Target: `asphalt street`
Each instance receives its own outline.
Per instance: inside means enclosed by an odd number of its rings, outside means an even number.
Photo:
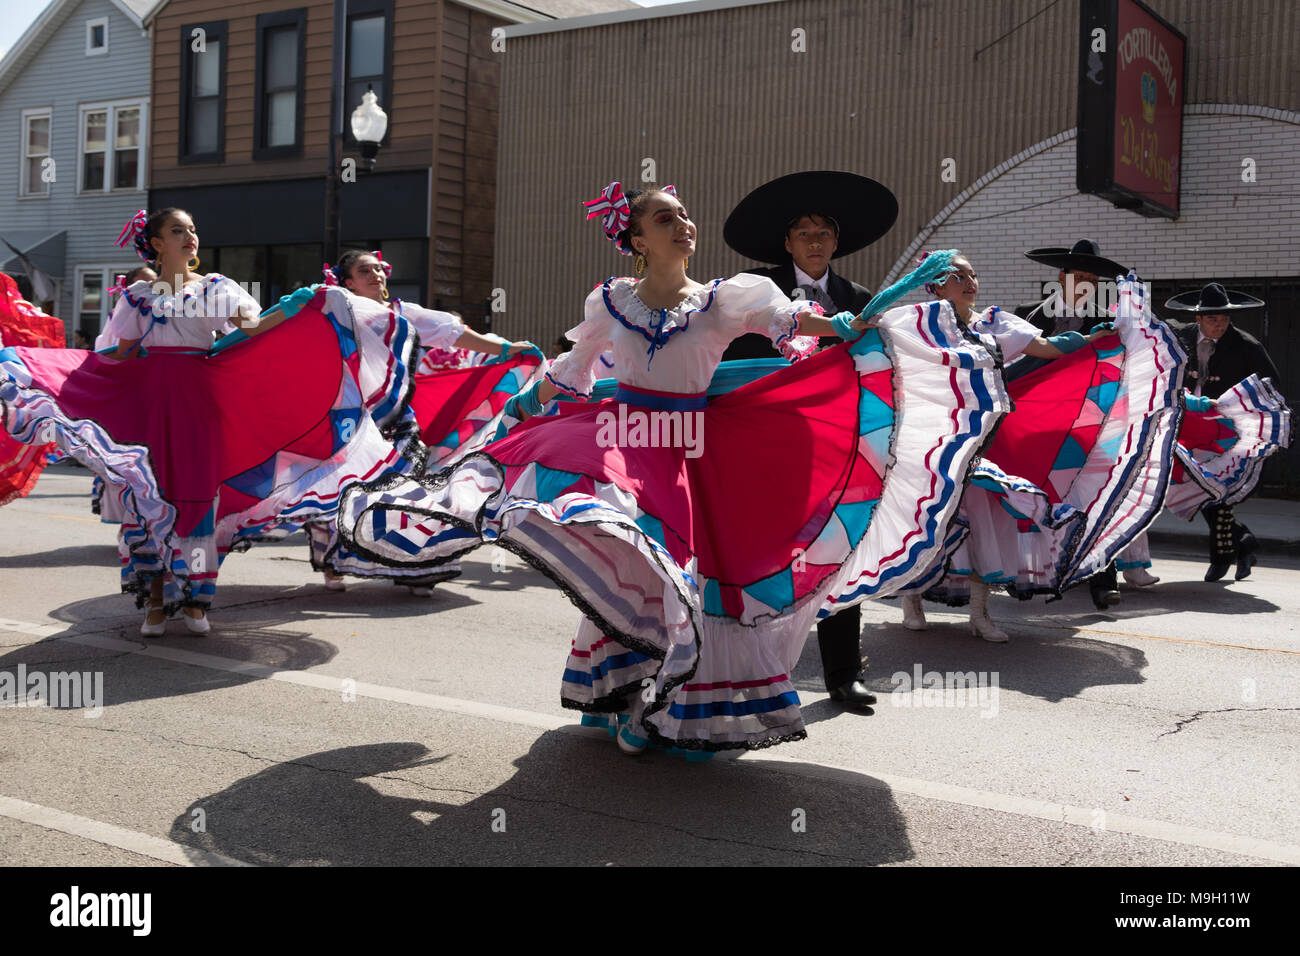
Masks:
[[[0,859],[9,865],[643,865],[1272,865],[1300,863],[1300,562],[1271,554],[1244,583],[1204,584],[1201,554],[1155,547],[1157,585],[1100,614],[1082,590],[1052,604],[994,596],[991,614],[1012,636],[1005,646],[969,637],[963,612],[929,606],[930,631],[905,631],[896,601],[866,605],[863,650],[879,703],[871,716],[844,712],[826,698],[815,638],[809,641],[795,675],[808,725],[808,740],[696,764],[660,751],[630,758],[559,703],[559,676],[579,614],[555,587],[514,557],[487,547],[469,557],[463,576],[422,599],[389,584],[351,580],[345,593],[329,592],[311,570],[301,536],[232,556],[222,569],[209,637],[191,637],[177,619],[163,640],[142,639],[133,601],[119,593],[115,528],[90,515],[88,472],[56,465],[29,496],[0,510],[0,673],[87,674],[81,707],[9,700],[0,709]]]

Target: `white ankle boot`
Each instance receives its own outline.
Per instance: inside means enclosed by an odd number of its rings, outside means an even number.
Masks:
[[[1138,588],[1152,586],[1160,581],[1159,577],[1150,574],[1146,568],[1142,567],[1136,567],[1123,570],[1123,577],[1128,584]]]
[[[990,642],[999,643],[1007,642],[1010,637],[989,618],[988,607],[989,587],[987,583],[972,577],[970,587],[970,628],[972,634]]]
[[[901,600],[903,612],[903,626],[910,630],[925,630],[928,626],[924,612],[922,599],[921,595],[904,595]]]

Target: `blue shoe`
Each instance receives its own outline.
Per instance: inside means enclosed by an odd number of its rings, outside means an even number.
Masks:
[[[614,722],[611,719],[611,715],[605,714],[592,714],[584,713],[581,718],[580,726],[587,727],[600,728],[606,732],[608,736],[613,737],[616,733]]]
[[[616,739],[619,749],[624,753],[631,755],[637,755],[643,753],[649,746],[648,739],[636,735],[632,730],[629,722],[623,720],[620,714],[620,722],[621,726]]]

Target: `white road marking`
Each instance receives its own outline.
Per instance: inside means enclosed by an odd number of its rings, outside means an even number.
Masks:
[[[544,730],[556,730],[591,736],[570,717],[551,715],[357,681],[346,685],[346,679],[303,671],[279,670],[267,665],[239,661],[168,646],[148,645],[100,636],[71,634],[58,640],[107,650],[132,652],[144,656],[339,693],[350,691],[360,697],[389,701]],[[783,772],[857,786],[865,786],[965,806],[1090,828],[1097,819],[1092,809],[857,768],[810,762],[806,756],[765,751],[740,758],[749,762],[790,764]],[[1300,865],[1300,846],[1139,817],[1106,812],[1104,830],[1296,865]],[[30,634],[46,625],[0,620],[0,626]],[[810,702],[820,699],[820,695],[805,694]]]
[[[77,635],[73,634],[59,640],[107,650],[132,652],[144,656],[244,675],[260,679],[274,680],[339,693],[350,692],[362,697],[383,700],[489,719],[545,730],[557,730],[573,724],[572,718],[553,716],[501,706],[453,698],[298,670],[280,670],[264,664],[237,661],[217,656],[167,646],[147,645],[96,635]]]
[[[243,867],[252,865],[212,852],[184,845],[121,827],[22,800],[0,795],[0,816],[80,837],[165,862],[185,866],[230,866]]]

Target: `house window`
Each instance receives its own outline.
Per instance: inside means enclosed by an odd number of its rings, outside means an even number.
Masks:
[[[98,104],[82,106],[82,159],[81,192],[143,188],[143,145],[142,138],[144,105],[138,102],[119,104]]]
[[[108,53],[108,17],[93,18],[86,21],[86,33],[85,56],[91,56],[102,55]]]
[[[50,131],[51,127],[51,112],[47,110],[34,111],[24,111],[22,115],[22,174],[20,196],[48,196],[50,191],[49,184],[53,179],[54,166],[51,157]]]
[[[391,38],[392,0],[351,0],[347,25],[347,52],[344,127],[345,142],[355,144],[350,127],[350,115],[359,106],[367,89],[372,88],[381,106],[391,113]],[[382,143],[388,144],[392,128],[391,123]]]
[[[180,162],[222,162],[224,155],[225,62],[226,30],[225,21],[186,25],[181,30],[182,50],[182,77]]]
[[[258,37],[254,127],[256,131],[254,158],[272,158],[278,156],[301,154],[302,105],[303,101],[305,10],[290,10],[258,15],[257,21]]]
[[[79,299],[77,328],[92,343],[104,326],[104,275],[102,271],[82,273],[79,288]]]

